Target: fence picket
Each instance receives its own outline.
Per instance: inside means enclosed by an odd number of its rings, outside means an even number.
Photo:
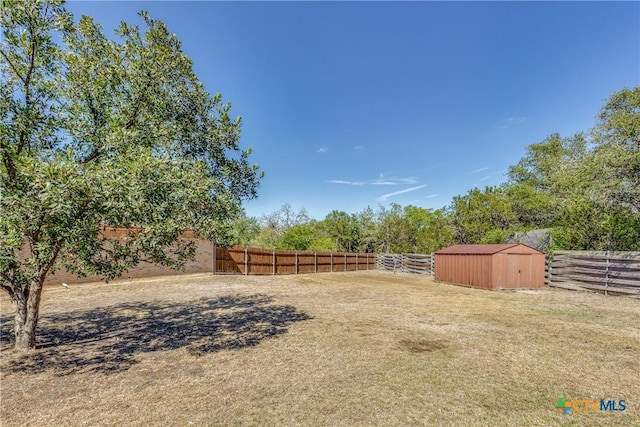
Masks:
[[[264,274],[276,275],[281,274],[296,274],[328,272],[368,270],[376,267],[375,262],[369,262],[369,254],[359,253],[342,253],[303,251],[269,250],[257,248],[236,246],[231,248],[225,248],[215,247],[214,259],[216,260],[215,274],[241,274],[245,275]]]
[[[606,295],[613,294],[622,294],[640,298],[640,252],[617,252],[607,251],[603,252],[587,251],[556,251],[549,267],[549,286],[566,288],[568,287],[602,292]]]

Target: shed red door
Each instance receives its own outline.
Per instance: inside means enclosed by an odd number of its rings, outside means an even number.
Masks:
[[[507,261],[507,287],[516,287],[531,286],[531,275],[533,258],[531,255],[519,254],[508,254]]]

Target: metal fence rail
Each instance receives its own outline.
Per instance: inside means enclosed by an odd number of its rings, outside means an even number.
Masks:
[[[378,269],[403,272],[409,273],[433,275],[434,260],[432,254],[418,254],[406,253],[404,254],[378,254],[376,257],[376,265]]]
[[[550,286],[574,289],[586,289],[600,292],[626,295],[640,297],[640,252],[621,252],[571,251],[556,251],[550,264],[549,281]]]

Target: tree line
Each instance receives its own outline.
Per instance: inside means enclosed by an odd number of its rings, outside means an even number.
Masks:
[[[388,252],[410,252],[429,253],[451,244],[502,243],[515,233],[535,229],[550,229],[553,249],[590,250],[640,250],[640,87],[617,91],[603,105],[592,129],[566,137],[554,132],[539,143],[529,145],[523,158],[509,168],[506,181],[500,185],[471,189],[466,194],[455,196],[449,205],[437,210],[392,204],[388,207],[367,208],[360,212],[351,214],[335,209],[322,220],[311,219],[304,209],[296,212],[287,203],[275,212],[257,217],[240,216],[233,225],[234,243],[281,249]]]

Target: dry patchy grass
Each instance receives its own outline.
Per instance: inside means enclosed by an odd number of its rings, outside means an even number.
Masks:
[[[434,283],[427,277],[372,271],[366,272],[267,277],[193,275],[115,283],[75,285],[68,289],[52,287],[44,292],[38,350],[26,359],[10,350],[11,305],[4,295],[0,301],[2,321],[1,388],[1,420],[3,426],[24,425],[347,425],[351,426],[392,425],[640,425],[640,303],[632,299],[550,289],[527,292],[494,292]],[[596,412],[562,415],[553,409],[560,395],[567,399],[625,399],[628,407],[624,413]]]

